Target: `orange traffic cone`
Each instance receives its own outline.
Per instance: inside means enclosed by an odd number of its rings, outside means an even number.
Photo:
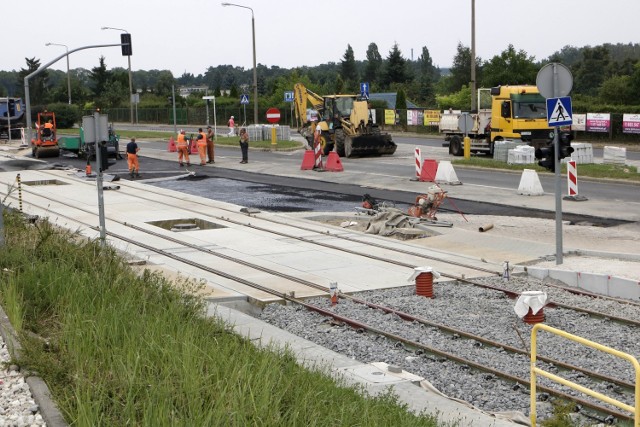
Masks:
[[[177,147],[176,145],[173,137],[172,136],[169,140],[168,147],[168,151],[171,152],[175,152],[177,151]]]

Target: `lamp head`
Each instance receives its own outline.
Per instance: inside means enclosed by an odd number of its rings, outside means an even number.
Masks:
[[[230,3],[226,2],[222,2],[221,5],[227,7],[225,6],[230,6]]]
[[[45,46],[49,46],[52,44],[50,43],[46,43]]]

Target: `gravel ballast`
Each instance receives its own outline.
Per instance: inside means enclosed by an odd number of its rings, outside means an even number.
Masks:
[[[452,362],[443,356],[434,355],[420,349],[412,349],[379,335],[356,330],[298,306],[271,304],[260,315],[264,321],[335,351],[365,363],[382,362],[400,366],[407,371],[425,378],[441,391],[451,397],[464,400],[485,411],[494,412],[514,410],[529,414],[529,385],[503,381],[494,375]],[[435,299],[417,297],[414,286],[362,293],[356,296],[378,304],[392,307],[428,320],[528,351],[531,340],[531,327],[516,316],[514,309],[515,301],[500,292],[451,281],[434,284]],[[393,315],[342,299],[332,310],[342,315],[438,349],[508,373],[524,380],[530,379],[529,356],[513,354],[507,351],[415,322],[407,322]],[[607,318],[594,317],[570,310],[545,308],[545,324],[630,354],[639,358],[640,332],[637,327],[620,324]],[[628,362],[588,348],[543,331],[538,334],[537,354],[634,383],[634,370]],[[552,302],[560,302],[630,319],[640,319],[640,307],[616,302],[576,295],[544,284],[540,280],[524,276],[513,276],[506,284],[501,278],[485,278],[478,281],[520,292],[530,290],[545,291]],[[537,366],[633,406],[632,396],[627,393],[623,396],[619,386],[591,380],[581,373],[564,371],[539,361]],[[547,419],[551,414],[552,409],[547,393],[538,393],[538,419]],[[318,298],[308,302],[327,308],[331,305],[327,298]],[[556,388],[561,387],[544,378],[538,378],[538,385]],[[562,391],[577,396],[584,396],[563,386]]]

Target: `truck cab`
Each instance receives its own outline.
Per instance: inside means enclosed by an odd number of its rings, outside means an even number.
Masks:
[[[546,100],[539,92],[536,86],[498,86],[490,89],[492,103],[491,110],[490,141],[510,139],[519,139],[535,147],[546,145],[553,136],[554,129],[550,128],[547,121]]]

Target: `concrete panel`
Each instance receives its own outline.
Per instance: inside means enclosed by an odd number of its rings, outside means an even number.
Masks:
[[[605,274],[587,273],[578,273],[578,287],[587,291],[604,295],[608,295],[608,285],[610,276]]]
[[[609,281],[609,296],[629,299],[637,301],[640,300],[640,282],[634,280],[612,276]]]
[[[546,279],[549,275],[549,270],[545,268],[531,267],[526,267],[526,271],[529,276],[542,280]]]
[[[553,279],[558,280],[570,286],[579,287],[579,282],[578,275],[580,274],[573,271],[567,270],[562,270],[548,269],[549,277]]]

